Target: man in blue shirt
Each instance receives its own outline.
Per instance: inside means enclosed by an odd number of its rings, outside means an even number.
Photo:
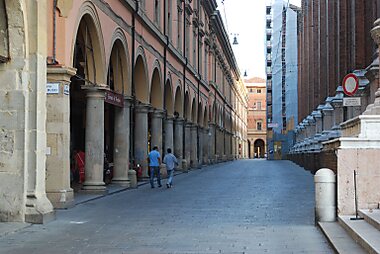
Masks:
[[[168,148],[167,150],[167,154],[164,156],[163,163],[166,164],[167,173],[168,177],[167,184],[167,188],[171,188],[172,186],[173,177],[175,166],[178,166],[178,162],[176,158],[172,153],[171,148]]]
[[[160,154],[158,151],[158,147],[156,146],[154,146],[153,150],[149,153],[148,158],[149,158],[150,174],[150,180],[151,188],[154,188],[154,177],[156,174],[157,178],[157,182],[158,186],[159,187],[163,186],[161,184],[160,167],[161,159]]]

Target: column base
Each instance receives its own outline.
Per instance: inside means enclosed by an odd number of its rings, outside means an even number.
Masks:
[[[55,209],[61,209],[70,208],[74,206],[74,196],[73,189],[70,188],[66,190],[56,190],[47,192],[47,196],[50,201]]]
[[[105,186],[105,183],[103,182],[85,182],[83,185],[81,192],[85,192],[91,194],[104,194],[108,193],[108,191]]]
[[[130,182],[129,178],[112,178],[112,183],[119,185],[123,187],[129,188],[130,186]]]
[[[55,219],[55,212],[51,203],[46,196],[47,195],[39,195],[29,194],[31,195],[27,195],[26,207],[25,218],[25,222],[36,224],[43,224],[51,221]]]

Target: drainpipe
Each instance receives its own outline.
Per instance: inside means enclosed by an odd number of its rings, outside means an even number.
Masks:
[[[217,91],[216,86],[216,75],[217,77],[216,70],[216,64],[217,58],[216,60],[215,44],[213,44],[214,50],[214,73],[213,77],[214,81],[214,86],[215,106],[216,104],[216,95]],[[217,153],[217,142],[216,144],[217,138],[217,127],[216,129],[217,122],[217,118],[216,113],[217,109],[215,107],[215,133],[214,148],[215,156]]]
[[[167,0],[164,0],[164,13],[165,11],[164,18],[164,33],[166,40],[165,46],[164,49],[164,106],[165,108],[166,100],[165,91],[167,75],[167,49],[169,45],[169,38],[167,34],[168,33],[167,28],[167,16],[168,12],[167,8],[168,8],[167,4]],[[163,155],[166,154],[165,145],[165,139],[166,138],[162,139],[162,151]],[[162,128],[164,136],[166,135],[165,130],[165,125],[163,120],[162,123]],[[167,116],[167,110],[166,108],[165,112],[166,118]],[[172,148],[173,150],[174,152],[174,148]]]
[[[199,107],[200,97],[200,83],[201,77],[199,68],[200,64],[200,53],[201,55],[200,48],[200,33],[199,35],[200,30],[199,26],[200,22],[200,2],[201,1],[197,0],[198,12],[198,18],[197,16],[198,22],[198,26],[197,30],[198,34],[198,52],[197,57],[198,57],[197,61],[197,65],[198,83],[198,90],[197,103],[198,107]],[[201,161],[200,158],[202,156],[200,153],[199,134],[199,124],[201,123],[198,123],[197,128],[197,152],[198,162]],[[198,113],[199,111],[199,109],[198,108]],[[200,167],[200,165],[197,166]],[[199,115],[198,118],[199,120]]]
[[[48,62],[49,65],[52,65],[57,64],[56,57],[56,14],[57,4],[57,0],[54,0],[53,3],[53,50],[52,54],[53,54],[51,58],[51,62],[50,63]]]
[[[185,57],[185,63],[183,66],[183,84],[184,90],[183,88],[184,110],[185,108],[185,104],[186,86],[186,69],[188,62],[187,56],[185,55],[186,53],[186,16],[185,11],[186,13],[185,6],[185,1],[183,1],[183,54]],[[185,123],[187,119],[186,120],[185,113],[187,112],[184,112],[184,118],[185,120],[183,126],[183,157],[185,157]]]
[[[135,58],[135,49],[136,45],[135,40],[135,23],[136,15],[138,15],[139,5],[139,1],[135,1],[135,9],[132,16],[132,28],[131,26],[132,34],[132,46],[131,61],[132,71],[131,75],[132,83],[132,87],[131,91],[132,95],[132,99],[130,117],[130,135],[129,139],[130,145],[130,160],[134,162],[134,127],[134,112],[135,92],[135,62],[134,64]]]

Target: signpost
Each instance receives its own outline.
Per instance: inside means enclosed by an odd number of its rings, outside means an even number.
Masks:
[[[345,94],[349,96],[353,96],[357,91],[359,87],[359,83],[358,79],[356,75],[352,73],[348,74],[344,77],[342,85],[344,94]]]
[[[361,106],[361,102],[360,97],[347,97],[343,98],[343,106]]]

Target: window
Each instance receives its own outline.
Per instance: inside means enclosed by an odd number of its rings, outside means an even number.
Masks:
[[[167,31],[166,31],[170,41],[172,41],[172,13],[171,15],[172,11],[172,0],[165,0],[168,1],[167,4]]]
[[[8,42],[8,35],[7,22],[7,18],[5,8],[5,4],[4,0],[0,0],[0,31],[2,31],[2,33],[0,43],[0,63],[5,62],[9,59]]]
[[[267,15],[271,14],[271,6],[267,6],[266,9],[266,13]]]
[[[186,22],[186,26],[185,43],[185,58],[186,56],[189,60],[190,61],[189,55],[190,53],[190,28],[191,30],[190,25],[191,25],[189,21],[188,22],[189,18],[187,14]]]
[[[154,21],[159,27],[160,23],[160,5],[159,0],[155,0],[154,11]]]
[[[251,87],[249,90],[250,93],[253,93],[253,89]]]
[[[183,51],[181,50],[182,44],[182,28],[181,24],[183,24],[182,21],[182,12],[181,1],[179,0],[177,2],[177,23],[176,21],[177,27],[177,48],[179,51]]]
[[[192,49],[193,57],[193,65],[196,70],[198,66],[197,65],[197,51],[196,53],[197,45],[197,34],[195,28],[193,31],[193,43],[192,41],[193,47],[193,51]]]
[[[201,75],[202,75],[203,67],[203,43],[204,42],[200,41],[199,48],[199,62],[198,71],[200,74]],[[201,41],[201,36],[200,39]]]
[[[256,124],[257,130],[262,130],[262,122],[257,122]]]
[[[261,110],[262,108],[261,101],[258,101],[256,104],[256,106],[257,110]]]
[[[257,93],[261,93],[261,89],[257,89]]]

